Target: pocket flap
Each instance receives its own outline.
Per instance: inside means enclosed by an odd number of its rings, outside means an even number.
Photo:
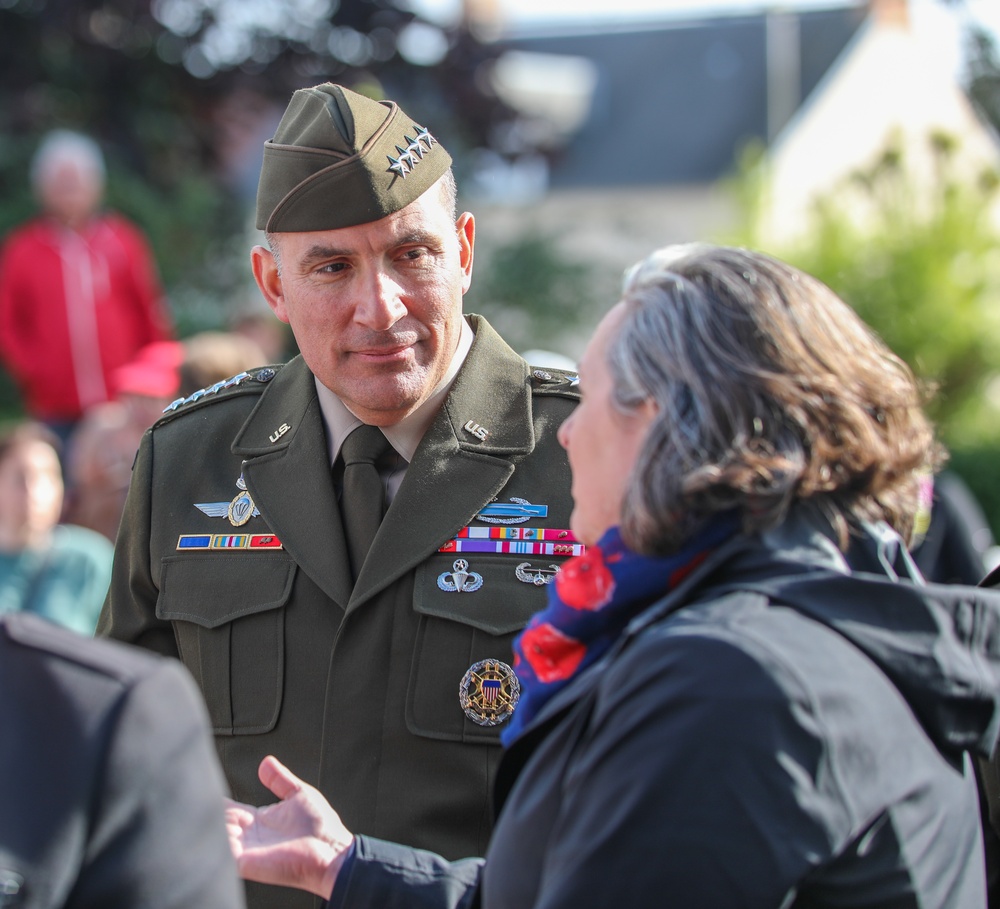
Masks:
[[[532,615],[546,606],[546,592],[544,587],[525,582],[517,577],[518,565],[530,564],[526,558],[508,555],[473,555],[464,559],[451,553],[436,555],[419,567],[414,590],[414,610],[418,613],[457,622],[497,636],[513,634],[523,628]],[[466,580],[465,589],[474,588],[469,592],[460,592],[456,583],[455,566],[457,560],[466,561],[470,578]],[[541,557],[533,560],[551,571],[552,567]],[[565,560],[554,557],[547,561],[557,564]]]
[[[161,585],[156,607],[156,617],[165,620],[188,621],[206,628],[214,628],[242,617],[281,607],[289,599],[296,566],[291,560],[266,554],[252,554],[228,553],[216,555],[199,553],[198,555],[167,557],[162,562]]]

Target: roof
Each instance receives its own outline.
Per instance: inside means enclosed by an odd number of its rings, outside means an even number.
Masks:
[[[768,140],[767,14],[661,21],[624,30],[526,35],[507,39],[502,44],[513,50],[581,57],[593,62],[597,77],[588,116],[567,147],[555,153],[551,161],[550,188],[613,187],[714,181],[732,170],[742,147],[751,139]],[[782,13],[798,20],[798,90],[793,95],[805,101],[864,21],[865,8],[852,5],[838,8]]]

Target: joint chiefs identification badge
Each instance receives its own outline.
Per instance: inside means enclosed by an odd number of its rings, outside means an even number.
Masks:
[[[459,695],[460,704],[466,716],[478,725],[490,727],[499,725],[508,719],[513,713],[520,696],[520,684],[512,668],[502,661],[489,659],[475,663],[467,671],[460,682]]]

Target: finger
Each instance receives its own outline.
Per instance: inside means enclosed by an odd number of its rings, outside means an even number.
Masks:
[[[234,803],[224,809],[224,817],[227,827],[231,826],[235,827],[244,828],[249,827],[254,821],[256,813],[253,809],[238,803]]]
[[[262,760],[258,770],[260,782],[280,799],[284,800],[298,792],[304,787],[305,783],[294,774],[277,759],[273,756],[269,755]]]

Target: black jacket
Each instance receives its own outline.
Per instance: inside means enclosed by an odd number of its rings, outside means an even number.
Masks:
[[[26,613],[0,618],[0,907],[38,909],[240,909],[244,906],[243,892],[228,845],[223,822],[224,782],[213,751],[204,708],[193,682],[179,664],[110,642],[93,641]]]
[[[636,617],[612,653],[552,699],[505,755],[498,781],[499,820],[486,860],[454,864],[362,836],[348,878],[337,883],[334,906],[464,907],[478,900],[488,909],[679,905],[742,909],[839,905],[925,909],[974,909],[985,905],[984,866],[976,787],[967,753],[988,751],[997,738],[1000,596],[973,588],[924,586],[897,573],[907,561],[887,536],[873,541],[865,571],[850,571],[819,517],[803,509],[775,533],[739,537],[712,555],[671,594]]]

